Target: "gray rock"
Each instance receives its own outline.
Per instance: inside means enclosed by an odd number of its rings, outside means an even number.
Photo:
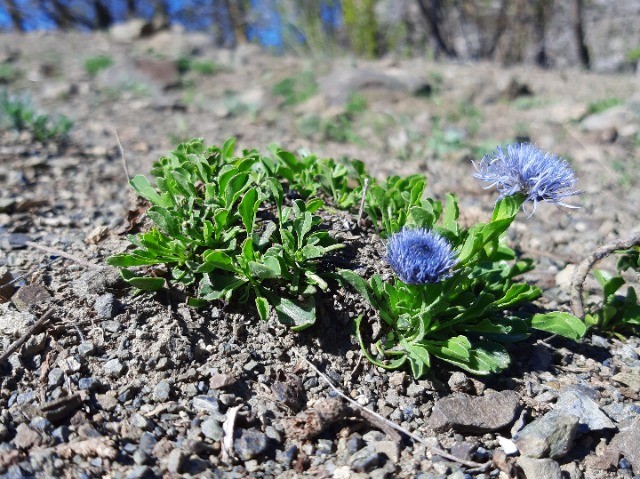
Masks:
[[[599,460],[602,464],[602,469],[606,469],[611,466],[618,467],[618,460],[621,455],[630,463],[635,473],[640,472],[640,448],[637,447],[640,442],[640,419],[635,419],[631,425],[614,436],[610,443],[606,448]]]
[[[43,440],[42,436],[36,431],[35,431],[25,424],[19,424],[16,430],[16,435],[13,441],[14,445],[19,449],[28,450],[34,447],[38,446],[42,444]]]
[[[61,385],[64,380],[64,373],[62,369],[57,367],[56,368],[52,368],[49,372],[48,377],[48,385],[51,386],[56,386]]]
[[[200,426],[202,432],[204,436],[214,441],[219,441],[223,439],[224,433],[220,422],[215,419],[211,417],[202,422]]]
[[[434,405],[428,424],[435,430],[444,430],[451,428],[459,431],[480,433],[500,430],[509,426],[517,417],[519,409],[519,395],[514,391],[504,391],[479,397],[475,397],[460,393],[453,394],[440,400]]]
[[[98,318],[103,319],[111,319],[115,315],[116,307],[115,296],[111,293],[106,293],[99,296],[96,300],[94,304],[94,310]]]
[[[82,390],[92,391],[96,390],[100,383],[96,378],[91,377],[89,378],[80,378],[78,381],[78,388]]]
[[[174,474],[178,474],[182,472],[183,466],[185,461],[185,457],[183,453],[179,448],[174,448],[169,454],[166,458],[166,465],[167,471]]]
[[[78,347],[78,354],[81,356],[90,356],[94,354],[96,350],[95,344],[93,342],[89,341],[82,341]]]
[[[132,416],[130,421],[132,425],[146,431],[150,431],[153,427],[153,421],[139,413],[132,414]]]
[[[109,28],[109,36],[115,41],[121,43],[129,43],[134,40],[141,37],[144,28],[147,22],[141,19],[131,19],[125,22],[116,23]]]
[[[258,457],[266,452],[269,444],[267,435],[255,429],[242,429],[238,437],[234,441],[234,449],[239,458],[246,461]]]
[[[154,388],[153,393],[153,397],[154,401],[159,402],[164,402],[168,400],[170,396],[171,392],[171,384],[166,380],[161,380]]]
[[[68,356],[68,357],[61,361],[60,364],[64,371],[68,374],[72,374],[78,372],[81,368],[81,364],[76,358],[72,356]]]
[[[574,415],[566,414],[556,411],[552,411],[535,420],[526,426],[514,436],[514,440],[522,455],[534,458],[550,458],[554,459],[562,457],[571,449],[579,424],[579,418]]]
[[[109,376],[117,378],[121,376],[125,371],[125,367],[116,357],[106,362],[103,367],[106,374]]]
[[[143,465],[138,465],[128,472],[126,476],[127,479],[151,479],[157,477],[153,471],[149,466]]]
[[[226,417],[220,412],[219,407],[218,399],[213,396],[203,395],[193,397],[192,404],[193,409],[199,412],[202,411],[208,415],[219,421],[224,421]]]
[[[472,392],[473,388],[473,383],[463,372],[457,371],[452,373],[448,381],[448,384],[452,392],[461,392],[465,393]]]
[[[11,303],[0,304],[0,334],[10,337],[18,337],[24,335],[35,322],[36,318],[33,314],[16,311]]]
[[[26,285],[22,287],[12,296],[11,300],[17,309],[22,312],[30,312],[47,304],[51,301],[52,297],[44,286],[37,284],[32,284],[30,285]]]
[[[95,296],[109,292],[110,289],[114,288],[122,282],[120,275],[117,269],[108,267],[109,268],[95,268],[82,274],[78,279],[73,282],[73,291],[79,296],[86,299],[94,299]]]
[[[141,436],[139,441],[138,448],[147,454],[150,454],[157,443],[157,441],[153,434],[149,432],[143,432]]]
[[[620,423],[626,420],[632,420],[640,416],[640,405],[636,404],[616,402],[613,402],[609,404],[602,407],[602,410],[611,418],[616,422]]]
[[[526,479],[562,479],[562,473],[559,464],[552,459],[544,458],[546,459],[538,459],[525,456],[520,456],[517,461],[518,466],[522,469],[525,475]]]
[[[615,424],[600,409],[597,403],[582,391],[576,388],[570,388],[561,392],[555,407],[555,411],[563,413],[565,415],[573,415],[579,418],[578,433],[584,433],[591,431],[596,431],[606,429],[616,429]]]
[[[581,127],[585,130],[591,132],[601,132],[609,130],[615,130],[621,136],[627,136],[635,134],[638,130],[638,117],[630,108],[624,105],[619,105],[607,109],[604,111],[587,116],[581,123]]]
[[[378,468],[385,462],[382,455],[374,450],[372,446],[368,446],[355,453],[350,459],[350,466],[353,471],[358,472],[366,473]]]
[[[634,372],[621,372],[616,374],[611,378],[615,381],[623,384],[627,386],[635,392],[640,394],[640,375],[636,369]]]

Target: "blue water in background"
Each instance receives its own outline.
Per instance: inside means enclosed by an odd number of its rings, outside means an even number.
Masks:
[[[229,16],[223,1],[219,0],[166,0],[170,23],[181,24],[188,30],[211,30],[214,24],[214,18],[219,19],[222,24],[215,25],[223,39],[223,44],[228,45],[233,43],[233,30]],[[246,28],[247,39],[276,50],[282,50],[285,24],[277,7],[278,0],[249,0],[250,11],[248,17],[250,21]],[[46,11],[35,7],[37,3],[32,0],[14,0],[17,6],[23,13],[23,29],[27,31],[56,29],[56,25],[52,18],[47,15]],[[340,27],[342,20],[341,4],[339,0],[327,0],[320,3],[318,15],[327,28],[333,30]],[[85,17],[91,20],[95,18],[92,2],[85,0],[61,0],[62,3],[79,12]],[[126,0],[110,0],[105,3],[116,23],[126,20]],[[154,11],[154,0],[139,0],[136,3],[136,14],[141,18],[150,19]],[[5,3],[0,1],[0,30],[9,31],[14,28]],[[304,32],[298,32],[299,41],[304,42]]]

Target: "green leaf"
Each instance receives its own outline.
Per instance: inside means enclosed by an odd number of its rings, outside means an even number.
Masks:
[[[288,326],[294,331],[301,331],[311,326],[315,323],[316,317],[315,301],[313,296],[308,297],[304,303],[299,304],[288,299],[271,294],[270,297],[270,302],[275,309],[277,313],[279,321]]]
[[[165,283],[165,279],[160,277],[144,277],[138,276],[134,273],[126,269],[122,269],[120,273],[124,280],[129,284],[140,290],[147,291],[155,291],[161,289]]]
[[[576,341],[582,338],[586,331],[586,327],[583,321],[569,313],[561,312],[552,312],[548,313],[542,313],[534,315],[531,320],[531,327],[540,330],[563,336]]]
[[[280,266],[278,262],[275,258],[271,257],[271,261],[267,264],[261,263],[254,261],[249,261],[248,264],[252,277],[258,279],[272,279],[277,278],[281,276]]]
[[[459,226],[457,221],[459,214],[459,209],[456,196],[452,194],[446,194],[446,205],[444,211],[443,221],[442,226],[453,233],[457,236],[459,233]]]
[[[146,213],[149,218],[166,234],[174,238],[179,238],[184,239],[184,237],[180,231],[180,220],[172,215],[170,211],[165,208],[157,206],[152,206]]]
[[[267,321],[269,316],[270,306],[268,301],[265,297],[261,296],[256,296],[255,301],[256,307],[261,320]]]
[[[493,306],[499,309],[507,309],[526,301],[533,301],[541,296],[542,292],[539,288],[523,283],[517,283],[511,285],[505,295],[501,298],[493,303]]]
[[[406,361],[408,356],[404,353],[398,358],[389,362],[380,361],[371,355],[363,339],[361,332],[361,323],[363,318],[362,314],[354,320],[354,329],[356,340],[360,346],[365,357],[374,365],[385,369],[392,370],[402,367]]]
[[[130,179],[130,184],[137,193],[155,205],[167,208],[173,206],[173,202],[169,196],[159,195],[155,189],[144,175],[137,175]]]
[[[228,254],[223,251],[219,250],[207,250],[203,252],[202,257],[206,265],[211,265],[217,268],[232,272],[236,272],[237,270],[232,258]]]
[[[230,138],[225,141],[222,147],[221,152],[221,158],[223,163],[226,163],[232,159],[234,153],[235,147],[235,138]]]
[[[335,273],[336,278],[342,283],[347,284],[353,287],[372,307],[376,307],[377,302],[371,295],[371,290],[368,282],[362,277],[350,270],[341,269]]]
[[[244,225],[248,235],[252,234],[254,226],[256,214],[260,204],[258,197],[258,191],[255,189],[250,189],[245,194],[239,205],[239,211]]]
[[[125,268],[138,266],[160,264],[164,262],[163,258],[153,257],[143,257],[132,254],[124,253],[109,256],[106,261],[109,265],[116,267]]]
[[[505,197],[498,201],[494,207],[492,218],[492,222],[495,222],[503,220],[509,220],[509,224],[520,210],[526,199],[525,195],[519,194]]]

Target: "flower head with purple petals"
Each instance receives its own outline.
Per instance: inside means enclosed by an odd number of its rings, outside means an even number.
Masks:
[[[528,143],[506,145],[506,151],[498,147],[494,157],[485,156],[477,166],[474,162],[477,172],[472,176],[490,184],[486,188],[495,187],[500,193],[499,199],[516,194],[523,194],[527,200],[533,202],[535,210],[539,201],[550,202],[560,206],[572,208],[578,207],[564,203],[565,198],[582,193],[574,188],[577,180],[575,173],[566,160],[562,159],[555,155],[547,153]]]
[[[452,275],[452,269],[456,263],[455,255],[446,239],[442,237],[433,231],[422,228],[411,229],[406,228],[392,235],[387,246],[387,252],[386,259],[400,280],[408,284],[423,284],[436,283],[448,278]]]

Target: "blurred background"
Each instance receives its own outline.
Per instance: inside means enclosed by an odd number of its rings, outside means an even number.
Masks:
[[[27,31],[47,29],[106,30],[118,23],[139,19],[147,22],[146,33],[165,28],[179,28],[210,33],[213,43],[220,47],[233,47],[246,42],[255,42],[278,53],[293,51],[322,55],[349,52],[361,57],[374,58],[392,53],[404,56],[427,55],[431,57],[464,60],[490,59],[506,64],[521,63],[534,64],[545,68],[577,65],[597,71],[627,71],[635,69],[640,57],[640,2],[635,0],[308,0],[1,0],[0,5],[0,28],[6,31]]]

